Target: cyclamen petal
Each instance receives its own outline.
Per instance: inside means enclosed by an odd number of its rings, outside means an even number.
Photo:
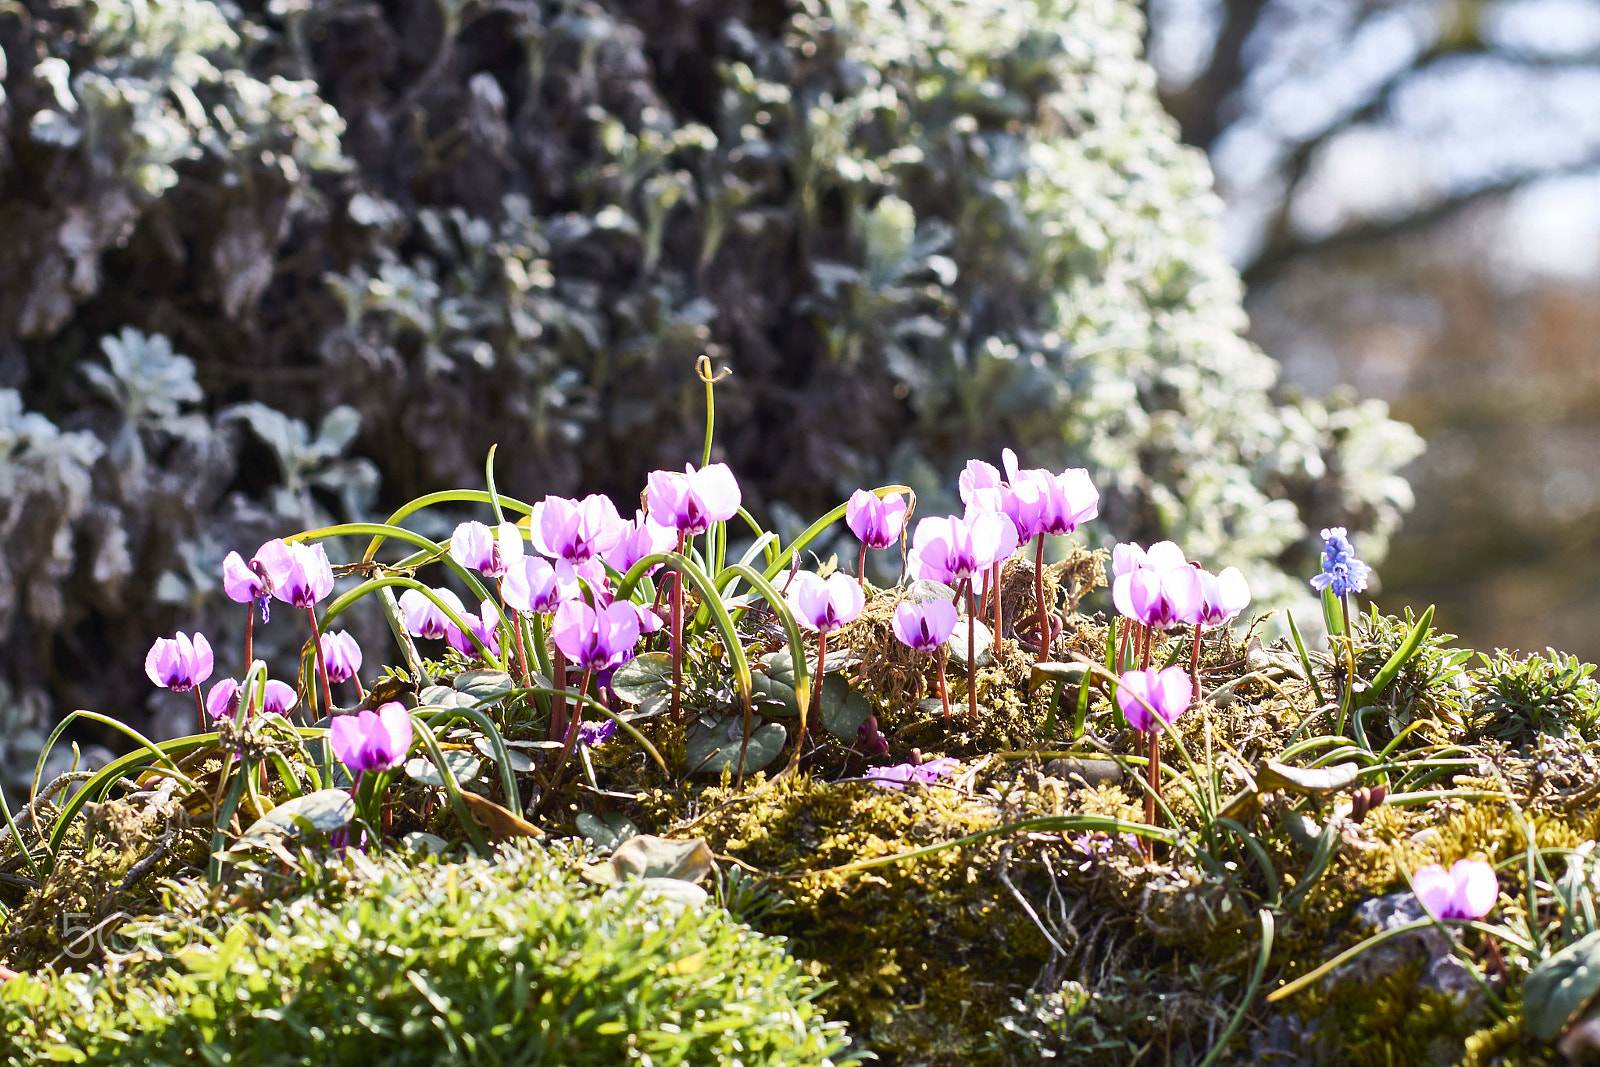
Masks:
[[[408,631],[412,636],[433,639],[446,637],[454,624],[434,601],[417,589],[406,589],[399,598],[399,605]],[[459,615],[466,615],[465,607],[457,596],[449,589],[433,589],[434,595]]]
[[[650,520],[689,535],[701,534],[714,522],[726,521],[736,515],[741,502],[741,494],[736,480],[726,464],[716,463],[697,471],[692,465],[686,465],[684,473],[653,471],[647,477],[647,497]]]
[[[196,632],[192,637],[178,631],[172,638],[157,639],[147,653],[145,667],[147,675],[155,685],[181,692],[192,689],[209,679],[214,669],[213,652],[203,633]]]
[[[804,628],[821,633],[834,632],[854,620],[860,613],[864,605],[864,595],[859,585],[847,574],[836,572],[825,580],[812,572],[801,572],[795,576],[787,595],[788,602],[798,621]]]
[[[401,703],[390,701],[375,712],[365,709],[354,715],[336,715],[330,725],[329,740],[336,756],[353,772],[382,771],[392,769],[403,762],[413,740],[414,732],[409,714]]]
[[[958,761],[949,757],[940,757],[917,764],[907,763],[890,766],[869,768],[864,777],[880,787],[902,792],[907,784],[931,785],[943,777],[956,772],[960,766]]]
[[[1119,577],[1146,565],[1147,557],[1143,548],[1135,543],[1120,543],[1113,547],[1112,559],[1114,576]]]
[[[1193,695],[1193,690],[1185,667],[1176,665],[1162,670],[1125,670],[1118,680],[1116,702],[1130,726],[1136,730],[1149,731],[1153,729],[1157,718],[1169,725],[1176,721],[1188,708]]]
[[[563,559],[552,562],[538,556],[528,556],[510,570],[503,581],[501,591],[507,606],[515,611],[537,614],[551,614],[563,603],[579,595],[577,576],[571,563]]]
[[[959,617],[957,607],[949,600],[933,600],[921,603],[906,601],[897,606],[891,624],[896,637],[904,644],[917,651],[931,651],[942,645],[954,630]]]
[[[272,585],[272,596],[299,609],[310,609],[333,590],[334,579],[325,548],[321,544],[309,545],[299,541],[288,545],[279,540],[263,546],[257,557],[267,569]]]
[[[264,573],[260,573],[244,560],[237,551],[230,551],[225,557],[223,563],[223,586],[226,595],[235,602],[249,604],[262,596],[270,593],[270,584]]]
[[[617,666],[629,659],[640,636],[640,621],[634,605],[629,602],[611,604],[597,611],[581,600],[573,600],[562,605],[555,614],[551,630],[552,639],[569,661],[584,669],[603,670]]]
[[[345,631],[324,633],[321,642],[325,666],[330,682],[341,682],[356,676],[360,671],[363,660],[362,651],[354,636]]]
[[[553,559],[564,559],[574,564],[581,564],[613,548],[624,534],[623,523],[614,505],[608,497],[594,493],[581,501],[549,495],[533,507],[530,517],[530,537],[535,548],[544,555]]]
[[[603,555],[605,563],[620,573],[625,574],[644,557],[674,550],[677,543],[677,531],[647,518],[642,510],[636,512],[636,519],[623,523],[623,533],[615,546]]]
[[[1248,584],[1237,567],[1228,567],[1216,576],[1201,570],[1202,590],[1201,624],[1207,626],[1218,626],[1235,618],[1250,602],[1251,596]]]
[[[1448,871],[1438,865],[1430,865],[1416,871],[1412,878],[1415,894],[1428,912],[1440,919],[1479,919],[1492,910],[1498,899],[1499,888],[1497,876],[1492,866],[1480,860],[1457,860]]]
[[[849,528],[866,547],[876,549],[887,548],[901,537],[908,505],[903,494],[891,493],[881,499],[874,493],[858,488],[847,503],[846,518]]]
[[[524,556],[523,542],[519,526],[505,521],[493,529],[480,522],[472,521],[457,525],[450,542],[450,555],[458,563],[467,568],[477,570],[487,576],[500,578]]]

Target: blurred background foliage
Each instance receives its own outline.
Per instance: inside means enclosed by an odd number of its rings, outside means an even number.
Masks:
[[[1428,439],[1428,453],[1405,470],[1418,500],[1381,573],[1386,605],[1438,603],[1440,622],[1480,649],[1501,645],[1534,652],[1549,643],[1594,660],[1600,654],[1600,280],[1600,0],[1146,0],[1148,46],[1162,100],[1179,122],[1184,142],[1208,151],[1224,203],[1223,244],[1249,284],[1250,336],[1282,362],[1286,386],[1324,397],[1345,389],[1386,400]]]
[[[20,771],[52,715],[87,706],[163,732],[183,728],[182,697],[151,698],[139,665],[152,638],[180,626],[207,630],[230,673],[243,613],[216,593],[221,555],[327,519],[365,519],[428,489],[481,485],[484,453],[499,443],[502,490],[525,498],[600,489],[629,507],[648,470],[699,458],[702,398],[693,358],[705,351],[734,372],[719,390],[719,446],[758,515],[782,527],[833,505],[854,487],[894,480],[917,486],[925,514],[952,504],[954,475],[967,458],[1015,444],[1027,465],[1089,465],[1105,495],[1096,539],[1175,537],[1207,565],[1241,564],[1264,603],[1299,595],[1321,525],[1347,524],[1375,562],[1412,498],[1398,472],[1421,444],[1379,401],[1282,393],[1275,362],[1245,338],[1241,280],[1220,243],[1209,167],[1159,102],[1139,10],[1122,0],[732,0],[272,0],[234,5],[198,0],[21,0],[0,14],[5,71],[0,158],[0,483],[5,486],[0,565],[0,764]]]

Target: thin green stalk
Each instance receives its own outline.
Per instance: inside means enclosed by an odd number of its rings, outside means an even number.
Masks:
[[[1256,962],[1244,996],[1225,1030],[1198,1067],[1211,1067],[1225,1051],[1252,1004],[1260,985],[1271,954],[1275,930],[1273,914],[1263,907],[1258,913],[1262,936]]]

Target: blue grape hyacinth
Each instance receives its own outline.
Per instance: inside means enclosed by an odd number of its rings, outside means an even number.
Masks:
[[[1365,590],[1371,570],[1369,566],[1356,557],[1345,528],[1335,527],[1320,531],[1324,541],[1322,557],[1322,571],[1310,579],[1311,586],[1319,592],[1330,589],[1338,597]]]

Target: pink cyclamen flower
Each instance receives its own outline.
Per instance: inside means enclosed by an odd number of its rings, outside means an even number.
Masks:
[[[593,494],[580,501],[550,495],[533,507],[530,517],[530,536],[533,546],[542,554],[553,559],[564,559],[574,564],[581,564],[613,548],[624,534],[624,525],[613,502],[606,496]]]
[[[148,651],[145,664],[146,674],[156,686],[180,692],[188,691],[203,683],[212,675],[214,667],[213,651],[203,633],[196,632],[193,637],[178,631],[173,638],[158,638]]]
[[[614,546],[602,555],[604,562],[619,573],[625,574],[640,560],[646,557],[674,550],[677,543],[677,533],[675,529],[660,524],[647,518],[642,510],[636,512],[636,518],[622,523],[622,535]]]
[[[642,635],[654,633],[664,628],[666,623],[656,611],[645,605],[630,600],[620,602],[631,607],[637,615]]]
[[[407,589],[400,595],[399,604],[407,632],[416,637],[435,639],[446,637],[455,624],[433,600],[417,589]],[[449,589],[432,589],[436,597],[462,617],[467,614],[464,606],[458,597]]]
[[[449,549],[451,557],[459,564],[493,578],[500,578],[524,556],[523,539],[519,528],[513,523],[503,522],[493,529],[481,522],[472,521],[459,524],[453,533]]]
[[[931,785],[943,777],[954,773],[961,767],[958,761],[949,757],[941,757],[918,764],[908,763],[884,767],[875,767],[867,770],[865,777],[880,787],[902,792],[907,784]]]
[[[842,572],[835,572],[825,580],[813,572],[801,572],[794,577],[787,594],[788,603],[800,625],[810,630],[826,634],[840,629],[855,619],[864,607],[864,595],[859,585],[848,575]]]
[[[597,611],[581,600],[573,600],[562,605],[555,614],[551,634],[553,641],[569,661],[585,669],[603,670],[617,666],[629,659],[640,636],[640,621],[635,607],[629,602],[612,603]]]
[[[278,539],[262,545],[254,560],[262,566],[271,585],[272,596],[299,609],[310,609],[333,590],[334,579],[325,548],[320,544],[311,545],[301,542],[288,543]]]
[[[908,558],[908,569],[913,577],[953,585],[1011,556],[1018,544],[1017,532],[1011,521],[1002,514],[983,512],[965,518],[951,517],[931,517],[920,521],[915,530]]]
[[[226,595],[234,602],[248,604],[270,594],[271,585],[261,564],[257,562],[246,563],[237,551],[230,551],[225,557],[223,563],[223,585]]]
[[[501,591],[507,606],[514,611],[538,614],[551,614],[563,603],[581,595],[573,565],[562,558],[552,562],[538,556],[527,556],[509,571],[503,581]]]
[[[362,650],[354,637],[346,631],[323,633],[321,643],[325,668],[330,682],[340,682],[355,677],[360,670],[363,662]]]
[[[1014,505],[1011,514],[1024,541],[1040,535],[1058,536],[1072,533],[1080,525],[1098,517],[1099,494],[1085,468],[1072,468],[1056,473],[1041,468],[1020,470],[1015,452],[1006,448],[1003,457]]]
[[[1113,547],[1112,558],[1113,578],[1122,576],[1146,565],[1147,557],[1145,550],[1136,543],[1119,543]]]
[[[1457,860],[1448,871],[1438,865],[1429,865],[1414,873],[1413,884],[1417,898],[1427,911],[1438,919],[1478,919],[1487,914],[1498,900],[1498,882],[1494,867],[1480,860]]]
[[[958,479],[958,486],[960,497],[964,504],[970,507],[977,501],[981,499],[980,494],[986,491],[999,489],[1004,483],[999,469],[985,461],[974,459],[968,461]]]
[[[920,603],[905,601],[896,607],[892,620],[892,630],[901,642],[916,651],[932,651],[942,645],[954,630],[959,616],[955,604],[946,600],[931,600]]]
[[[500,651],[499,629],[500,612],[491,600],[483,600],[480,606],[480,614],[462,613],[462,617],[469,629],[487,648],[491,656],[499,657]],[[446,632],[447,643],[465,656],[476,657],[479,653],[478,648],[467,634],[454,625],[449,625]]]
[[[241,692],[240,682],[230,677],[220,680],[212,686],[205,699],[206,712],[215,721],[236,716],[239,708]],[[295,689],[282,681],[268,680],[264,686],[263,703],[260,709],[263,713],[284,715],[298,703],[299,696]]]
[[[1144,564],[1115,577],[1113,585],[1113,602],[1119,612],[1146,625],[1165,630],[1180,624],[1193,624],[1199,621],[1204,607],[1204,595],[1200,572],[1185,559],[1181,550],[1174,542],[1166,541],[1152,545],[1146,554]]]
[[[1187,671],[1181,664],[1162,670],[1126,670],[1119,678],[1116,693],[1117,704],[1131,727],[1141,731],[1149,731],[1156,727],[1152,712],[1165,724],[1172,725],[1188,708],[1194,692]]]
[[[365,709],[356,714],[334,716],[329,729],[329,739],[335,755],[353,772],[386,771],[398,766],[403,762],[411,746],[414,734],[409,711],[399,702],[392,701],[384,704],[376,711]]]
[[[908,506],[907,500],[901,493],[892,493],[882,498],[868,490],[858,489],[853,493],[846,506],[846,521],[850,529],[867,548],[882,549],[893,545],[901,536]]]
[[[736,479],[725,463],[715,463],[698,470],[687,464],[683,473],[660,470],[651,472],[647,480],[647,500],[650,519],[687,535],[703,534],[712,523],[728,520],[737,514],[741,501],[741,493]]]
[[[1231,621],[1250,603],[1251,595],[1247,582],[1237,567],[1229,567],[1215,575],[1203,570],[1199,571],[1202,587],[1202,607],[1198,623],[1207,627],[1215,627]]]

